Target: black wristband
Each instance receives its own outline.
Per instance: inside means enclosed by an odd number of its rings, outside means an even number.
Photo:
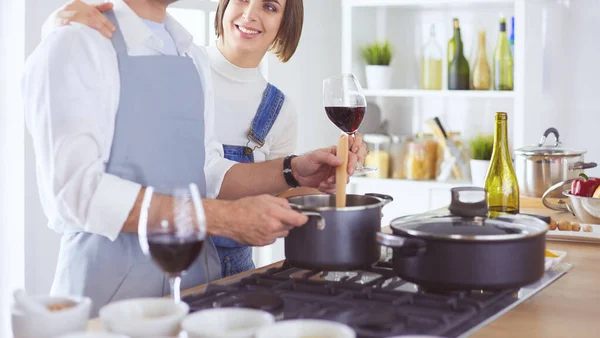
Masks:
[[[288,185],[289,186],[293,188],[299,187],[300,185],[294,177],[292,173],[291,160],[296,157],[298,156],[296,155],[290,155],[286,157],[285,158],[283,162],[283,174],[286,181]]]

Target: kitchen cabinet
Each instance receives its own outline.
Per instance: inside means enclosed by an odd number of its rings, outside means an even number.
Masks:
[[[392,179],[374,179],[358,177],[352,177],[347,192],[353,194],[377,193],[386,194],[392,196],[395,200],[383,208],[382,226],[388,225],[394,218],[418,213],[422,213],[449,205],[451,197],[450,193],[450,189],[454,187],[471,185],[470,182],[453,181],[451,182],[429,182],[426,184],[421,181],[400,180]]]
[[[342,0],[342,50],[341,57],[342,71],[355,73],[363,85],[369,104],[378,106],[383,120],[387,120],[390,134],[404,134],[413,135],[419,132],[430,133],[423,121],[437,116],[448,131],[459,132],[462,142],[479,133],[492,133],[496,111],[507,111],[509,119],[509,142],[512,149],[536,143],[546,128],[553,126],[560,130],[564,123],[563,104],[560,98],[565,95],[553,82],[565,74],[565,67],[551,67],[564,60],[557,45],[565,36],[560,32],[568,26],[569,2],[550,0]],[[452,18],[459,18],[465,54],[472,69],[476,55],[478,30],[485,30],[487,38],[486,47],[488,64],[492,65],[494,50],[499,31],[499,19],[501,15],[507,18],[510,30],[510,18],[514,16],[514,91],[472,90],[447,91],[447,59],[442,60],[442,90],[420,90],[420,62],[423,46],[428,40],[431,25],[435,25],[437,42],[446,54],[447,43],[452,36]],[[365,75],[365,65],[360,52],[361,47],[376,40],[389,40],[395,52],[391,64],[393,74],[391,89],[368,89]],[[421,181],[413,185],[403,182],[396,184],[412,194],[412,198],[402,197],[395,191],[402,203],[393,210],[397,214],[426,210],[445,201],[453,184],[441,185],[437,182]],[[363,179],[351,182],[355,192],[383,192],[376,189],[392,190],[393,180],[382,181]]]

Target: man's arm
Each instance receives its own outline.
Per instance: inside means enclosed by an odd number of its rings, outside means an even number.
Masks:
[[[41,200],[50,221],[60,220],[79,227],[84,231],[105,236],[112,240],[117,237],[138,195],[140,185],[105,173],[104,162],[107,156],[105,146],[112,136],[109,132],[114,125],[114,114],[117,108],[114,91],[118,92],[118,72],[117,61],[109,41],[88,27],[78,25],[60,29],[48,36],[28,59],[22,84],[26,121],[34,143]]]
[[[212,200],[208,199],[202,200],[207,223],[206,227],[208,236],[224,236],[245,244],[260,246],[271,244],[278,238],[285,237],[291,228],[305,224],[308,220],[307,216],[293,211],[285,200],[277,197],[266,195],[243,198],[235,201]],[[151,210],[148,216],[148,222],[155,223],[166,217],[172,219],[172,211],[169,206],[173,205],[173,198],[165,195],[156,194],[151,198],[163,200],[153,204],[164,206],[163,210]],[[146,189],[142,188],[130,213],[122,228],[122,232],[137,232],[143,198]]]

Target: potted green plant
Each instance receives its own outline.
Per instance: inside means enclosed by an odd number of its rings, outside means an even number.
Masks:
[[[494,139],[492,134],[480,134],[470,140],[469,143],[471,151],[471,158],[470,162],[471,176],[473,185],[483,187],[485,183],[485,180],[490,163],[490,160],[492,155]]]
[[[361,52],[365,62],[366,62],[366,66],[365,70],[367,81],[367,87],[370,89],[387,89],[390,87],[392,75],[392,69],[390,64],[393,54],[389,41],[379,42],[377,41],[362,48]]]

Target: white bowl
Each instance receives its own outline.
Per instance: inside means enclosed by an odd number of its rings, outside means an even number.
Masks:
[[[252,309],[240,308],[218,308],[212,309],[202,310],[187,316],[182,322],[182,329],[187,333],[189,338],[252,338],[260,328],[273,324],[275,320],[274,316],[265,311]]]
[[[179,332],[181,319],[185,317],[189,311],[189,307],[185,302],[175,303],[171,299],[163,298],[140,298],[136,299],[128,299],[109,304],[101,308],[99,314],[105,328],[110,332],[118,333],[128,335],[132,337],[176,336]]]
[[[85,331],[90,314],[91,308],[91,299],[84,297],[69,297],[47,296],[32,296],[31,299],[46,306],[61,304],[75,304],[67,309],[50,312],[38,313],[30,313],[23,310],[17,302],[12,309],[12,327],[14,338],[20,338],[33,337],[37,338],[54,337],[65,334],[81,331]]]
[[[352,329],[346,325],[332,321],[320,320],[298,319],[300,320],[285,320],[270,326],[265,327],[259,330],[256,335],[256,338],[279,338],[283,337],[290,338],[353,338],[357,337]]]

